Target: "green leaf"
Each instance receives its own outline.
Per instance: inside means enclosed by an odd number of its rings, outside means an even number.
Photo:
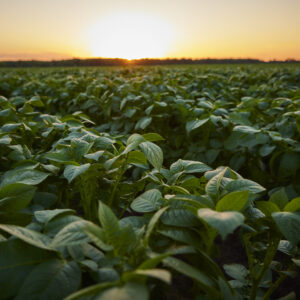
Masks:
[[[34,246],[44,249],[49,250],[54,250],[49,246],[51,239],[47,236],[42,234],[42,233],[34,231],[30,229],[17,226],[13,225],[1,225],[0,223],[0,229],[1,229],[6,232]]]
[[[9,240],[0,242],[0,275],[1,299],[7,299],[14,298],[18,292],[25,279],[35,266],[40,264],[56,255],[54,252],[50,252],[30,245],[18,239],[13,239]]]
[[[199,235],[198,235],[194,232],[185,228],[166,228],[168,229],[163,229],[157,230],[157,232],[171,239],[194,247],[195,248],[200,249],[204,246],[203,245],[200,238],[199,240]]]
[[[242,282],[245,282],[246,280],[247,275],[248,277],[249,272],[243,265],[239,264],[225,264],[223,267],[226,273],[231,277]]]
[[[198,128],[205,124],[209,119],[210,118],[207,118],[203,119],[198,119],[192,120],[186,123],[186,129],[187,133],[189,133],[193,130]]]
[[[109,207],[105,204],[99,201],[98,217],[101,224],[103,228],[105,235],[107,244],[113,245],[113,246],[117,244],[119,237],[119,229],[120,231],[119,223],[117,218]]]
[[[113,247],[110,245],[106,244],[106,238],[105,231],[101,228],[93,223],[89,222],[83,228],[84,233],[91,239],[91,241],[101,249],[105,251],[109,251],[113,250]]]
[[[12,139],[7,135],[6,135],[0,138],[0,145],[9,145],[11,143]]]
[[[198,209],[198,217],[203,220],[218,231],[222,237],[224,239],[225,239],[227,235],[231,233],[239,226],[243,224],[245,218],[241,213],[237,212],[217,212],[212,210],[208,208]]]
[[[75,212],[74,210],[70,209],[56,209],[52,210],[46,210],[36,211],[35,210],[34,215],[38,222],[39,222],[46,225],[47,223],[53,219],[58,216],[70,214],[74,214]]]
[[[61,229],[55,236],[51,243],[51,247],[57,249],[61,247],[77,245],[81,244],[86,243],[90,240],[88,236],[86,234],[83,229],[90,222],[82,220],[72,222]]]
[[[259,130],[249,126],[244,126],[240,125],[242,126],[236,126],[233,128],[233,132],[234,131],[245,133],[252,134],[258,133],[261,131]]]
[[[148,141],[140,144],[139,146],[145,155],[148,161],[158,170],[160,170],[162,166],[163,162],[163,153],[160,147],[153,143]]]
[[[118,281],[115,281],[111,282],[106,282],[90,286],[86,288],[80,290],[70,295],[63,300],[70,300],[85,299],[85,297],[98,295],[101,291],[106,289],[112,286],[119,284],[119,282]]]
[[[293,199],[288,203],[287,203],[283,210],[289,212],[293,212],[300,211],[300,197],[298,197]]]
[[[271,202],[276,204],[279,208],[281,210],[285,207],[288,202],[288,198],[284,190],[284,188],[281,188],[281,189],[272,194],[269,200]]]
[[[279,212],[280,210],[278,206],[274,203],[269,201],[257,201],[256,204],[257,208],[266,216],[271,216],[273,212]]]
[[[14,212],[20,210],[26,207],[31,201],[35,193],[36,189],[35,187],[28,185],[20,183],[16,183],[12,184],[9,184],[0,189],[0,210],[4,212],[9,212],[7,211]]]
[[[129,164],[147,164],[147,160],[143,152],[136,150],[138,151],[132,151],[128,153],[127,162]]]
[[[140,129],[144,130],[151,122],[152,121],[152,117],[144,116],[146,117],[142,117],[136,124],[135,128],[136,130]]]
[[[299,235],[300,229],[300,212],[274,212],[276,213],[272,213],[272,216],[279,229],[286,239],[290,241],[294,244],[296,245],[300,240],[300,233]]]
[[[161,218],[161,222],[166,225],[181,227],[193,227],[199,225],[199,221],[195,215],[187,209],[179,207],[180,208],[171,208],[163,214]]]
[[[236,179],[236,180],[229,182],[226,186],[226,190],[230,191],[228,192],[239,191],[243,191],[247,190],[251,193],[255,193],[253,194],[259,193],[265,191],[265,188],[253,181],[246,179]]]
[[[72,139],[71,144],[71,150],[73,155],[78,162],[82,157],[83,156],[88,153],[88,152],[93,145],[93,143],[89,143],[81,139],[78,138]]]
[[[247,191],[236,191],[238,192],[233,192],[228,194],[225,196],[217,203],[216,210],[220,212],[221,211],[242,211],[244,207],[245,207],[248,200],[249,192]]]
[[[97,300],[130,300],[134,299],[143,300],[148,300],[149,294],[148,290],[146,286],[140,283],[134,282],[130,282],[130,281],[125,283],[125,285],[118,287],[114,287],[106,289],[98,294],[97,296]]]
[[[0,188],[2,188],[7,185],[15,183],[20,183],[30,185],[36,185],[40,183],[46,179],[50,174],[48,173],[41,172],[36,170],[16,169],[18,170],[13,170],[6,172],[2,178],[2,182],[1,183]]]
[[[217,295],[215,283],[203,272],[174,257],[168,257],[163,259],[164,264],[180,273],[181,273],[191,278],[196,280],[200,285],[202,289],[211,295]]]
[[[26,104],[30,104],[31,106],[38,107],[44,107],[44,104],[41,100],[39,96],[33,96],[31,99],[26,102]]]
[[[149,269],[141,270],[143,269],[138,269],[128,274],[129,275],[135,275],[151,277],[161,280],[168,284],[171,284],[171,274],[169,271],[162,269]]]
[[[105,151],[104,150],[100,150],[98,151],[93,153],[87,154],[84,155],[85,158],[92,159],[96,161],[98,161],[99,158],[103,155]]]
[[[68,181],[70,183],[78,176],[82,174],[88,170],[90,166],[90,163],[88,163],[83,165],[77,166],[71,165],[67,165],[65,169],[63,174],[64,176]]]
[[[166,206],[157,211],[150,220],[149,224],[148,225],[145,237],[145,242],[147,246],[148,242],[148,241],[151,234],[154,228],[162,214],[170,207]]]
[[[131,207],[134,211],[144,213],[156,211],[160,206],[162,203],[162,195],[160,191],[156,189],[152,189],[145,192],[134,200],[131,204]]]
[[[192,161],[179,159],[179,160],[171,165],[170,170],[173,173],[177,173],[183,171],[186,173],[190,174],[197,173],[203,173],[211,170],[211,168],[205,164],[201,162],[196,161]]]
[[[30,299],[34,300],[45,299],[50,299],[48,300],[62,299],[79,288],[81,279],[81,272],[79,266],[74,262],[68,262],[70,263],[56,259],[54,259],[43,263],[34,268],[32,272],[27,276],[15,300]]]
[[[156,133],[145,133],[147,134],[143,134],[142,137],[147,141],[153,142],[157,141],[161,141],[165,139],[160,135]]]

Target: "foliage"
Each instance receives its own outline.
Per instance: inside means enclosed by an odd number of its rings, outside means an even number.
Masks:
[[[168,286],[177,278],[188,277],[193,283],[189,292],[197,299],[268,299],[286,278],[296,276],[300,258],[298,244],[300,240],[300,187],[298,179],[300,174],[300,91],[299,86],[300,72],[298,68],[235,67],[217,68],[158,68],[30,70],[0,71],[0,230],[0,299],[154,299],[158,292],[161,299],[168,299]],[[239,242],[248,263],[219,263],[222,253],[218,245],[224,242],[233,235]]]

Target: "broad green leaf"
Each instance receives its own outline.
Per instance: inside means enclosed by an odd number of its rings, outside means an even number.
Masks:
[[[86,288],[80,290],[70,295],[63,300],[70,300],[85,299],[85,297],[98,295],[101,291],[113,286],[120,284],[119,283],[119,281],[115,281],[111,282],[106,282],[94,285],[92,285]]]
[[[123,286],[109,288],[102,291],[98,294],[96,299],[99,300],[131,300],[135,299],[142,300],[148,300],[149,296],[149,294],[148,290],[146,286],[140,283],[132,281],[133,282],[129,281],[130,282],[126,282]]]
[[[290,241],[294,244],[296,245],[300,240],[300,233],[299,235],[300,229],[300,212],[274,212],[276,213],[272,213],[272,216],[279,229],[286,239]]]
[[[217,204],[216,206],[216,210],[220,212],[223,211],[242,211],[244,207],[245,207],[248,200],[249,192],[247,191],[239,191],[235,192],[232,192],[223,197]]]
[[[151,142],[147,141],[140,144],[139,145],[139,146],[145,155],[148,161],[158,170],[160,170],[162,166],[163,162],[163,153],[160,147],[155,144]]]
[[[241,126],[236,126],[233,128],[233,132],[234,131],[245,133],[252,134],[258,133],[261,131],[259,130],[249,126],[245,126],[239,125]]]
[[[214,211],[208,208],[198,209],[198,217],[203,220],[218,231],[222,237],[224,239],[225,239],[227,235],[231,233],[238,227],[243,224],[245,217],[240,213],[235,211],[229,212],[220,212]]]
[[[147,160],[143,152],[136,150],[138,151],[132,151],[128,153],[127,162],[129,164],[147,164]]]
[[[44,157],[51,161],[53,161],[61,163],[68,163],[73,161],[73,159],[71,155],[69,150],[63,149],[56,152],[50,152],[45,154]]]
[[[18,292],[25,279],[35,266],[41,264],[46,261],[54,257],[55,253],[47,251],[38,247],[32,246],[18,239],[11,239],[13,240],[1,241],[0,244],[0,275],[1,299],[7,299],[14,298]]]
[[[75,212],[74,210],[70,209],[56,209],[52,210],[46,210],[36,211],[35,210],[34,215],[38,222],[42,223],[46,225],[47,223],[53,219],[58,216],[70,214],[74,214]]]
[[[77,138],[71,140],[71,150],[73,155],[77,161],[81,159],[82,157],[83,156],[87,154],[90,149],[93,145],[93,143],[89,143],[81,139]]]
[[[101,228],[93,223],[89,222],[83,228],[84,233],[89,237],[91,241],[101,249],[105,251],[109,251],[113,250],[113,247],[112,246],[107,244],[106,242],[106,238],[105,231]]]
[[[280,210],[278,206],[274,203],[269,201],[257,201],[256,204],[257,208],[266,216],[271,216],[273,212],[279,212]]]
[[[283,188],[281,188],[281,189],[272,194],[269,200],[271,202],[276,204],[279,208],[281,210],[285,207],[288,202],[288,198]]]
[[[209,119],[210,118],[207,118],[203,119],[197,119],[189,121],[186,124],[186,129],[187,133],[189,133],[193,130],[198,128],[205,124]]]
[[[89,238],[86,234],[83,229],[89,222],[83,220],[79,220],[79,221],[72,222],[66,226],[61,229],[55,236],[51,243],[51,247],[56,249],[61,247],[70,246],[81,244],[89,242]]]
[[[183,171],[186,173],[190,174],[195,173],[203,173],[211,170],[211,168],[205,164],[201,162],[196,161],[192,161],[179,159],[179,160],[171,165],[170,170],[173,173],[177,173]]]
[[[230,191],[228,192],[239,191],[243,191],[247,190],[251,193],[255,193],[253,194],[259,193],[265,191],[265,188],[253,181],[246,179],[238,179],[228,183],[226,186],[226,190]]]
[[[0,138],[0,145],[9,145],[11,143],[12,139],[7,135],[3,136]]]
[[[163,229],[157,230],[157,232],[175,241],[179,241],[180,242],[194,247],[198,249],[202,249],[203,248],[203,244],[200,239],[198,235],[194,232],[185,228],[166,228],[168,229]]]
[[[151,122],[152,121],[152,117],[144,116],[146,117],[142,117],[136,124],[135,128],[136,130],[140,129],[144,130]]]
[[[287,203],[283,210],[289,212],[293,212],[300,211],[300,197],[298,197],[291,200],[291,201]]]
[[[65,168],[64,173],[63,173],[65,178],[67,179],[69,183],[73,180],[78,176],[82,174],[88,170],[90,166],[90,163],[86,163],[88,164],[80,165],[81,166],[67,165]]]
[[[98,151],[93,153],[87,154],[84,155],[85,158],[92,159],[96,161],[98,161],[99,158],[103,155],[105,151],[104,150],[100,150]]]
[[[147,134],[143,134],[142,137],[147,141],[148,141],[152,142],[161,141],[165,139],[160,135],[156,133],[145,133]]]
[[[138,269],[133,272],[128,274],[129,276],[136,275],[150,277],[152,277],[160,280],[163,281],[168,284],[171,284],[171,274],[169,271],[162,269]]]
[[[127,146],[123,152],[123,154],[125,154],[135,149],[143,142],[145,142],[145,139],[139,134],[132,134],[127,140],[126,144]]]
[[[199,221],[195,215],[187,209],[178,207],[180,208],[171,208],[167,211],[161,216],[161,222],[166,225],[182,227],[191,227],[199,225]]]
[[[134,211],[143,213],[152,212],[158,209],[162,203],[162,195],[160,191],[156,189],[152,189],[145,192],[134,200],[131,204],[131,207]]]
[[[113,246],[117,244],[119,237],[119,231],[120,229],[117,217],[114,214],[110,208],[105,204],[99,201],[98,217],[104,231],[107,243]]]
[[[35,187],[28,185],[20,183],[12,183],[14,184],[9,184],[0,189],[0,210],[3,211],[9,211],[14,212],[22,209],[26,207],[31,201],[35,193],[36,189]]]
[[[30,170],[16,169],[18,170],[13,170],[6,172],[2,178],[2,181],[0,185],[0,189],[7,185],[15,183],[20,183],[30,185],[37,185],[46,179],[50,174],[35,170]]]
[[[54,259],[43,263],[34,268],[32,272],[27,276],[15,300],[28,299],[38,300],[41,299],[51,299],[55,300],[58,299],[62,299],[78,289],[80,285],[81,277],[81,271],[76,262],[67,262],[56,259]]]
[[[217,295],[216,286],[214,281],[213,281],[203,272],[176,258],[172,257],[168,257],[164,259],[163,258],[163,263],[167,266],[197,281],[200,285],[202,289],[211,295]]]
[[[243,265],[239,264],[225,264],[223,267],[226,273],[231,277],[242,282],[246,282],[246,277],[248,276],[249,272]]]
[[[53,249],[49,246],[51,239],[47,236],[39,232],[34,231],[30,229],[13,225],[1,225],[0,223],[0,229],[30,244],[39,248],[48,250],[52,250]]]
[[[159,219],[168,208],[170,207],[166,206],[157,211],[150,220],[149,224],[148,225],[145,237],[145,242],[147,246],[148,242],[148,241],[151,234],[155,226],[159,220]]]

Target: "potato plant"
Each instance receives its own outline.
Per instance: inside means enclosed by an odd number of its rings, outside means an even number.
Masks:
[[[300,254],[300,181],[300,71],[298,66],[262,66],[153,68],[0,70],[0,201],[0,299],[138,299],[270,299],[276,296],[286,296],[294,300],[298,295],[297,286],[284,290],[284,284],[292,281],[299,276]],[[223,247],[233,247],[226,252],[240,253],[238,257],[226,254]],[[182,290],[175,285],[181,280],[184,285]]]

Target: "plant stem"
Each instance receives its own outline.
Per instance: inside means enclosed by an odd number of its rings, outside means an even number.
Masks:
[[[126,160],[121,169],[119,176],[118,176],[114,185],[113,190],[108,202],[108,206],[112,207],[114,200],[117,189],[124,173],[125,173],[127,162],[127,160]]]
[[[268,290],[263,297],[262,300],[268,300],[269,298],[272,294],[286,278],[288,276],[284,274],[280,274],[279,278],[276,281]]]
[[[280,239],[274,239],[276,240],[272,240],[271,243],[270,247],[267,249],[265,257],[263,262],[262,267],[257,277],[255,278],[254,276],[253,280],[253,284],[251,289],[250,298],[248,299],[252,300],[255,300],[256,298],[257,290],[259,286],[260,282],[266,271],[269,267],[277,251],[278,246]]]

